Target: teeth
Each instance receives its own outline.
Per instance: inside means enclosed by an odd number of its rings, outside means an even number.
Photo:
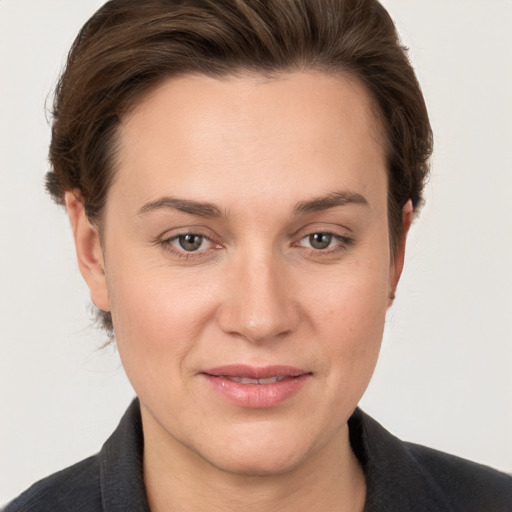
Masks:
[[[226,376],[225,378],[232,381],[243,384],[270,384],[282,381],[287,378],[283,376],[268,377],[270,378],[255,379],[246,377],[234,377]]]
[[[271,378],[258,379],[259,383],[262,384],[269,384],[274,383],[279,381],[280,377],[269,377]],[[281,379],[282,381],[282,378]]]
[[[254,379],[245,377],[228,377],[228,380],[230,380],[243,384],[257,384],[259,383],[258,379]]]

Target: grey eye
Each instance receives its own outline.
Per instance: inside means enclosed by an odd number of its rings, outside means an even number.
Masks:
[[[204,236],[200,235],[192,234],[188,234],[184,235],[179,235],[178,240],[179,246],[184,250],[190,252],[197,251],[202,245],[204,241]]]
[[[310,235],[309,236],[309,242],[312,248],[318,249],[320,250],[325,249],[329,247],[333,239],[333,235],[328,233],[315,233]]]

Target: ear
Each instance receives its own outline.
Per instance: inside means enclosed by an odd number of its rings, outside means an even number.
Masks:
[[[104,311],[110,311],[103,254],[98,229],[92,225],[87,217],[82,200],[78,191],[69,191],[65,193],[65,203],[68,215],[70,220],[75,243],[76,252],[80,271],[89,288],[91,299],[95,306]]]
[[[413,218],[414,213],[411,199],[410,201],[409,199],[402,209],[402,233],[397,245],[393,260],[391,263],[390,276],[390,293],[388,301],[388,307],[390,307],[394,301],[396,289],[404,266],[405,250],[407,237]]]

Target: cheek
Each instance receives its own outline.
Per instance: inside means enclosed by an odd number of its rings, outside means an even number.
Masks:
[[[155,394],[157,389],[179,386],[187,374],[186,364],[195,358],[193,352],[205,347],[205,334],[222,337],[216,322],[216,316],[224,295],[224,284],[227,272],[220,267],[172,267],[159,257],[154,259],[144,250],[119,251],[111,254],[112,267],[107,263],[109,296],[119,352],[130,381],[138,393]],[[361,389],[365,388],[373,371],[379,351],[387,305],[389,271],[382,259],[365,257],[339,266],[291,267],[283,286],[290,291],[288,297],[300,311],[302,319],[294,340],[313,359],[320,359],[328,377],[327,384],[334,394],[341,387],[347,391],[346,396],[359,397]]]
[[[367,385],[375,368],[381,344],[387,308],[389,289],[389,274],[385,265],[379,262],[372,267],[354,265],[328,280],[323,281],[329,284],[310,302],[309,308],[312,327],[318,334],[318,342],[327,357],[329,378],[327,385],[343,400],[347,397],[360,397]],[[345,390],[343,394],[338,393],[340,389]]]
[[[309,303],[308,307],[318,328],[332,329],[333,338],[338,333],[342,339],[350,340],[364,338],[366,333],[371,339],[373,333],[382,331],[387,308],[389,292],[389,269],[385,263],[378,261],[373,264],[364,265],[357,262],[331,272],[330,276],[310,276],[309,281],[304,283],[304,288],[307,292],[304,297],[304,302]],[[323,287],[314,286],[321,281]]]
[[[179,377],[182,372],[181,363],[197,343],[205,326],[215,311],[213,300],[215,293],[210,283],[198,272],[182,272],[173,270],[164,264],[154,264],[146,258],[135,258],[121,257],[116,261],[115,272],[110,273],[108,278],[111,309],[119,352],[126,371],[136,390],[142,387],[156,388],[163,378],[167,383]],[[165,376],[158,375],[158,368],[166,369]]]

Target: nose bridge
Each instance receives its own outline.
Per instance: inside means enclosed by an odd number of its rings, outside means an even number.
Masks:
[[[248,251],[238,255],[229,274],[228,293],[223,305],[220,317],[221,328],[226,332],[239,335],[253,342],[261,342],[294,330],[299,317],[297,309],[290,293],[290,283],[287,283],[287,273],[285,269],[285,263],[268,248],[263,250],[260,246],[258,250]]]

